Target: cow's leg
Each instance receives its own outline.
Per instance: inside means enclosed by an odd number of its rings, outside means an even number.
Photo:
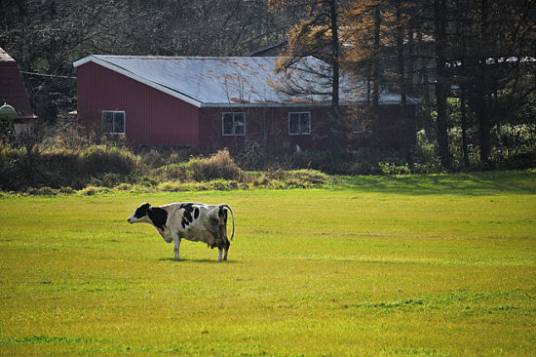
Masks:
[[[174,249],[175,260],[179,261],[180,259],[179,248],[180,250],[180,239],[178,234],[177,233],[173,233]]]
[[[227,211],[223,205],[220,205],[218,211],[218,224],[216,236],[216,240],[218,243],[218,262],[222,261],[222,253],[224,252],[223,260],[226,261],[227,259],[228,251],[230,244],[227,238],[226,228],[227,218]]]
[[[227,237],[227,230],[226,226],[227,216],[225,213],[222,226],[221,224],[219,228],[219,233],[223,243],[224,254],[223,261],[227,261],[228,252],[230,247],[230,242]]]
[[[230,246],[230,243],[226,236],[225,238],[225,240],[224,255],[223,260],[226,261],[227,261],[227,257]]]

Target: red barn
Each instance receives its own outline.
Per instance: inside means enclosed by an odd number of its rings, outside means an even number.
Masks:
[[[329,107],[329,83],[324,83],[317,75],[329,71],[329,66],[324,62],[313,57],[307,57],[288,71],[280,74],[275,72],[277,57],[169,57],[92,55],[75,62],[78,96],[78,116],[82,123],[103,133],[126,136],[127,140],[135,144],[188,146],[212,151],[224,147],[239,148],[249,141],[284,149],[325,148]],[[384,121],[405,124],[408,120],[401,120],[400,99],[398,95],[384,92],[381,98]],[[405,150],[414,143],[415,131],[411,125],[403,132],[396,124],[390,139],[395,149]],[[343,105],[363,101],[356,93],[355,88],[351,88],[343,82],[341,89],[341,101]]]
[[[0,106],[7,104],[4,108],[8,107],[15,112],[13,120],[15,132],[19,133],[23,131],[33,124],[37,118],[31,107],[30,102],[23,80],[16,62],[7,52],[0,48]]]

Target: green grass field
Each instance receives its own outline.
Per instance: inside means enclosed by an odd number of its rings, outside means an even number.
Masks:
[[[173,353],[191,356],[310,356],[475,356],[534,356],[536,352],[536,170],[523,172],[425,176],[340,178],[335,186],[311,190],[269,190],[149,194],[115,193],[87,197],[78,195],[46,197],[4,195],[0,200],[0,351],[1,355],[115,353]],[[228,202],[235,209],[237,232],[227,263],[216,264],[217,252],[202,244],[183,241],[181,246],[182,262],[172,261],[173,251],[149,225],[129,225],[125,220],[142,200],[156,205],[176,201]]]

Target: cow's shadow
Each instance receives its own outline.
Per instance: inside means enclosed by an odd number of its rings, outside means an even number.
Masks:
[[[172,257],[167,257],[169,258],[160,258],[159,261],[165,262],[178,263],[176,264],[183,263],[189,263],[210,264],[235,264],[239,263],[238,261],[234,260],[230,260],[221,262],[221,263],[216,260],[218,259],[200,259],[182,258],[178,261],[176,260]]]

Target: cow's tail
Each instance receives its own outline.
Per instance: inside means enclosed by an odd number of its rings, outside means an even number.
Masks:
[[[220,204],[220,209],[226,208],[230,211],[232,220],[232,234],[230,240],[233,240],[235,232],[235,229],[234,216],[233,212],[230,206],[226,204],[222,204],[221,206]]]

